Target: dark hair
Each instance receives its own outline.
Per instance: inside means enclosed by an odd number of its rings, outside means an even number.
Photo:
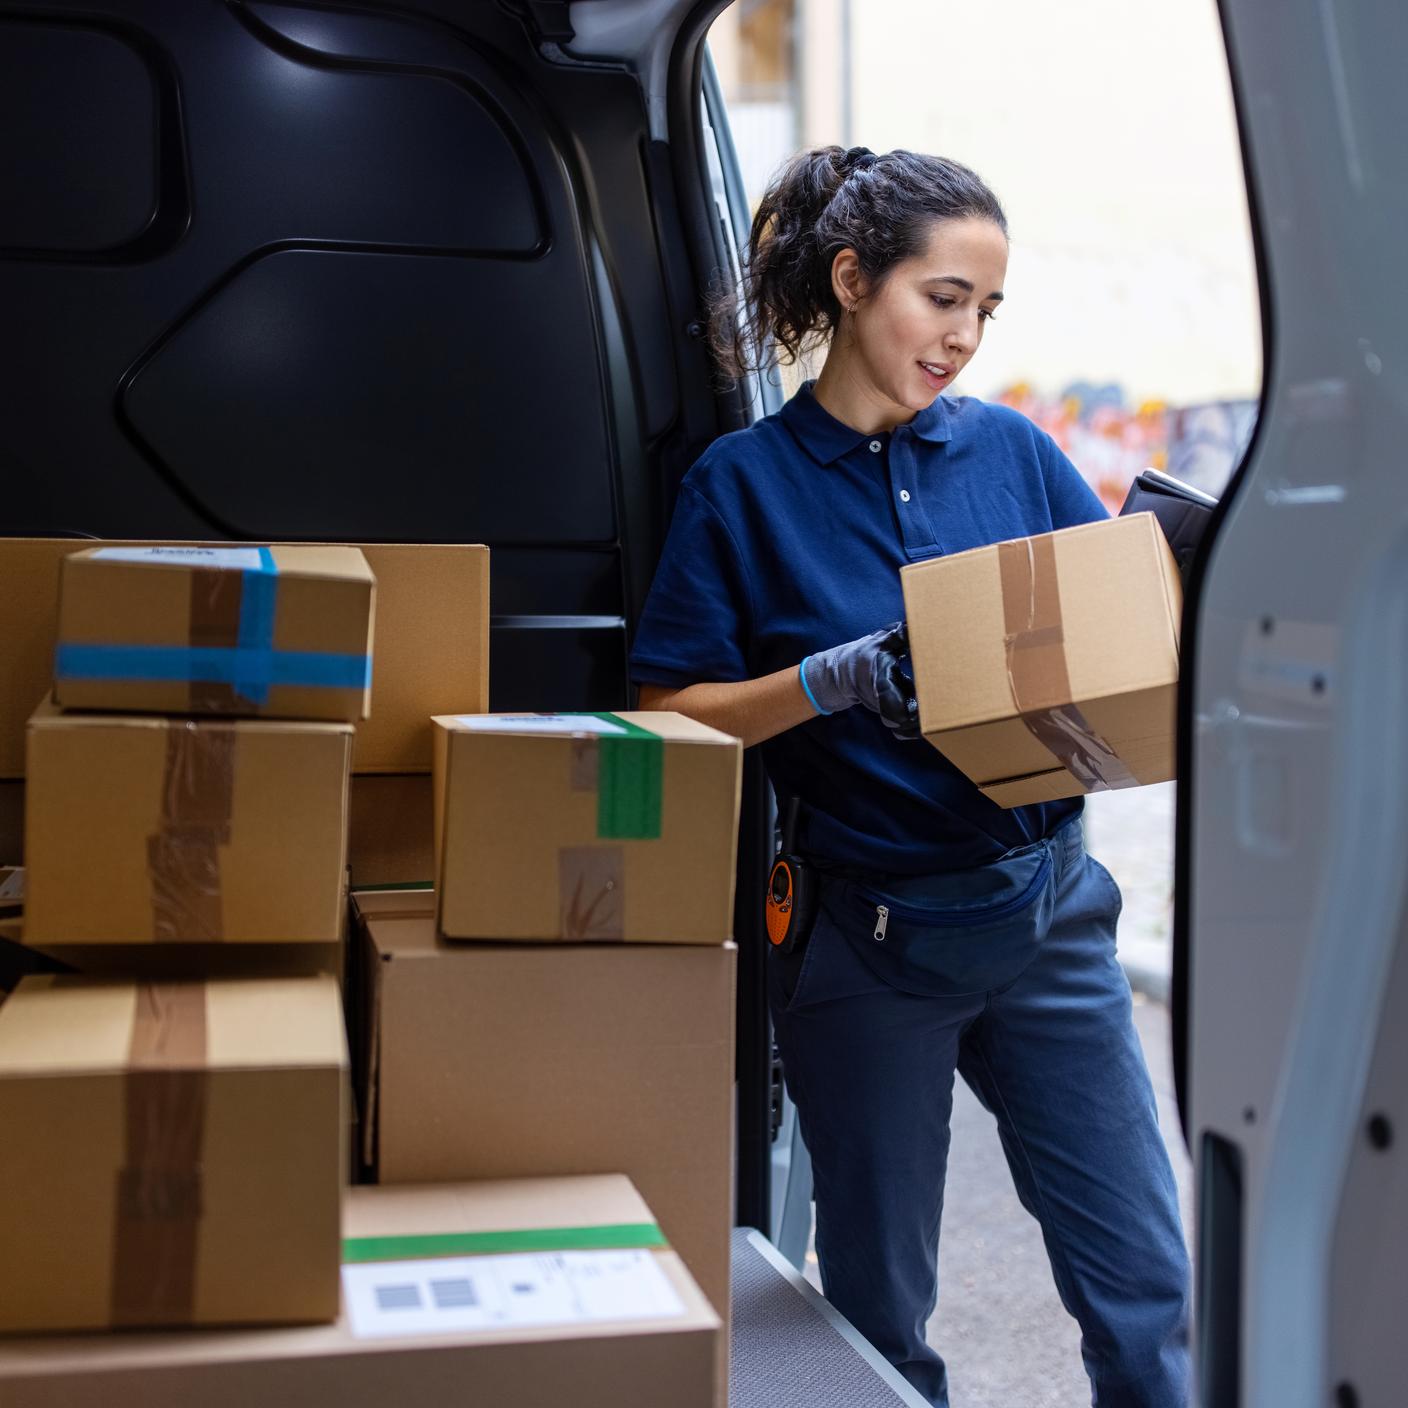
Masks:
[[[1007,220],[995,195],[971,169],[947,159],[897,149],[879,157],[867,148],[830,146],[805,151],[792,158],[765,191],[754,217],[739,290],[718,287],[710,301],[710,341],[722,369],[733,378],[779,360],[793,363],[807,349],[826,340],[839,324],[841,310],[830,282],[835,254],[854,248],[862,271],[873,284],[882,280],[894,266],[924,249],[932,221],[974,217],[990,220],[1007,234]]]

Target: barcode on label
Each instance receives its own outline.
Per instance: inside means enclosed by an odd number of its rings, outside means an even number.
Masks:
[[[414,1284],[396,1284],[375,1286],[375,1295],[378,1308],[384,1311],[419,1309],[422,1303],[419,1287]]]
[[[473,1308],[479,1306],[479,1298],[472,1279],[464,1277],[445,1279],[431,1279],[430,1284],[431,1292],[437,1308],[443,1309],[458,1308]]]

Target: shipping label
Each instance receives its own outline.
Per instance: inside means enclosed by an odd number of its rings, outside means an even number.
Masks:
[[[361,1339],[643,1319],[667,1319],[684,1315],[685,1307],[651,1252],[626,1249],[440,1258],[347,1264],[342,1267],[344,1301],[352,1334]]]

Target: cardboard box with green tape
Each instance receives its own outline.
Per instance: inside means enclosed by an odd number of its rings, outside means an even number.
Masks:
[[[739,740],[680,715],[663,711],[614,714],[457,715],[435,718],[436,871],[440,930],[454,939],[689,944],[721,944],[731,937],[742,748]]]
[[[623,1408],[627,1405],[711,1408],[725,1399],[721,1325],[678,1257],[661,1241],[650,1209],[626,1177],[614,1173],[589,1177],[350,1189],[346,1200],[342,1314],[334,1324],[290,1328],[87,1336],[0,1337],[0,1400],[9,1408],[89,1408],[323,1404],[349,1408],[442,1408],[446,1404],[511,1405],[515,1408]]]

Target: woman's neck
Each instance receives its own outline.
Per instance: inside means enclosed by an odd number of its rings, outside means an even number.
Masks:
[[[833,347],[813,387],[813,393],[821,407],[837,420],[864,434],[884,433],[912,420],[916,412],[884,397],[861,375],[851,359]]]

